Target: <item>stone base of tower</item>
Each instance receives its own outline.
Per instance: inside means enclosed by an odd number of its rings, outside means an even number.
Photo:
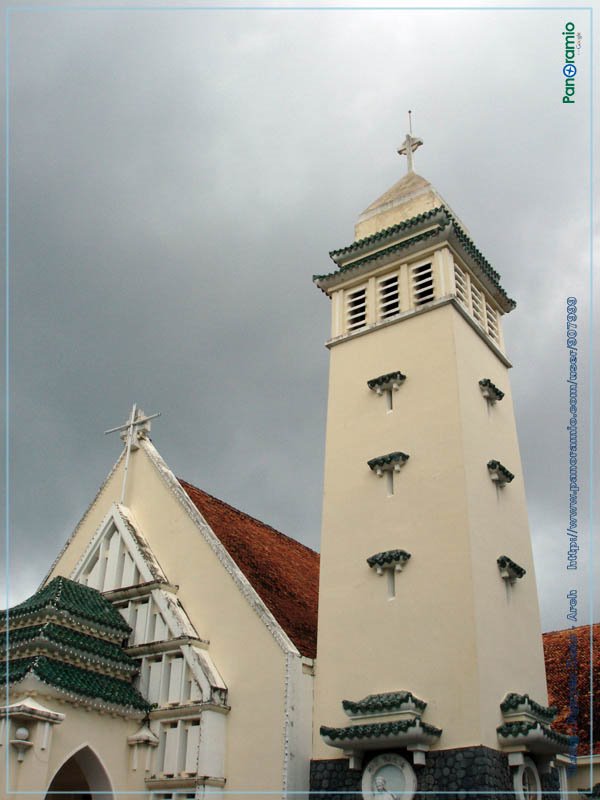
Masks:
[[[416,798],[422,793],[427,800],[477,800],[476,791],[482,791],[481,800],[503,800],[516,796],[512,773],[506,754],[484,746],[476,746],[428,752],[425,765],[413,767],[417,780]],[[379,754],[374,752],[365,758],[361,769],[350,769],[348,759],[311,760],[310,779],[311,800],[363,800],[362,789],[362,775],[370,760]],[[555,800],[559,787],[558,772],[554,768],[549,773],[540,776],[543,800]],[[395,751],[410,761],[412,756],[404,751]],[[455,790],[457,795],[446,794]],[[436,790],[445,794],[435,795]]]

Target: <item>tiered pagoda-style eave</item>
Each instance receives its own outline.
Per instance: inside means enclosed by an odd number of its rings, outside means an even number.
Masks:
[[[417,253],[421,254],[428,249],[434,249],[445,243],[464,263],[506,314],[515,308],[516,302],[510,298],[500,284],[500,276],[470,238],[447,207],[440,206],[394,225],[339,249],[330,252],[330,256],[339,269],[331,273],[313,276],[313,282],[327,294],[332,290],[340,288],[348,281],[353,281],[375,269],[384,268],[401,257],[408,258]]]
[[[153,708],[132,684],[139,666],[125,651],[123,645],[131,630],[119,613],[98,591],[62,577],[57,577],[24,602],[8,610],[0,623],[1,634],[0,655],[3,684],[7,681],[15,692],[49,694],[61,700],[124,716],[143,717]]]

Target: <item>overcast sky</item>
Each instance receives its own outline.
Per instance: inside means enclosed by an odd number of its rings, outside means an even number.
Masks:
[[[504,321],[526,484],[544,629],[568,627],[566,590],[579,588],[582,623],[587,621],[589,549],[583,539],[579,573],[566,573],[568,366],[564,337],[566,296],[578,296],[580,306],[582,531],[587,538],[589,391],[589,85],[590,34],[587,12],[571,10],[292,10],[281,3],[274,10],[109,8],[19,6],[10,15],[9,127],[10,131],[10,603],[24,599],[38,584],[120,452],[120,439],[102,432],[124,421],[133,402],[163,416],[153,425],[153,441],[176,474],[317,549],[319,545],[328,354],[329,300],[310,282],[313,274],[332,270],[327,251],[350,243],[357,215],[405,172],[396,150],[406,131],[406,110],[413,109],[414,132],[426,142],[416,155],[416,171],[431,181],[457,212],[519,306]],[[563,105],[564,24],[571,20],[582,36],[574,105]]]

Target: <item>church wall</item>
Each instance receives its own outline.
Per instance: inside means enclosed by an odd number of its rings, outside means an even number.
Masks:
[[[580,789],[589,790],[600,782],[600,754],[593,756],[591,766],[589,756],[579,757],[576,769],[566,770],[566,780],[569,792],[573,792],[573,796],[581,800],[581,795],[578,793]]]
[[[472,575],[480,672],[479,690],[482,713],[482,743],[497,748],[496,727],[503,722],[499,705],[508,692],[527,693],[543,705],[548,704],[537,591],[528,523],[522,466],[520,458],[508,371],[493,352],[457,312],[453,314],[453,333],[456,344],[464,460],[469,512],[469,529],[473,563]],[[507,555],[527,570],[526,575],[510,584],[500,576],[496,558]],[[515,475],[513,481],[499,489],[491,479],[486,464],[491,459],[497,459]],[[506,394],[501,401],[490,405],[482,395],[477,381],[487,377]]]
[[[455,347],[452,331],[454,309],[449,304],[342,342],[331,348],[323,517],[318,658],[316,683],[315,758],[335,758],[340,752],[326,746],[319,737],[319,725],[341,726],[349,722],[341,707],[341,699],[357,700],[370,693],[406,689],[429,703],[423,720],[444,729],[442,747],[458,747],[479,742],[479,699],[469,537],[461,433]],[[389,600],[385,576],[379,577],[366,565],[366,558],[376,552],[396,548],[405,549],[413,555],[396,579],[396,598]],[[395,480],[394,496],[387,497],[386,478],[379,478],[367,467],[367,459],[398,450],[411,456]],[[399,369],[408,377],[393,397],[394,410],[387,413],[384,398],[367,389],[366,380]]]
[[[54,698],[38,694],[36,699],[50,710],[64,714],[66,718],[59,724],[52,726],[50,745],[46,750],[42,749],[42,724],[29,722],[25,725],[32,733],[34,745],[26,754],[22,763],[18,765],[15,752],[11,750],[10,790],[26,791],[30,790],[37,795],[46,791],[55,775],[66,761],[85,745],[89,746],[100,760],[109,775],[114,790],[132,790],[141,791],[145,790],[143,766],[136,771],[131,770],[130,750],[126,739],[140,727],[139,721],[101,713],[59,701]],[[0,773],[5,770],[5,757],[2,753]],[[5,775],[0,774],[1,785],[5,786]]]
[[[227,746],[225,765],[228,790],[266,788],[278,789],[281,785],[284,759],[284,700],[285,662],[284,653],[257,614],[251,607],[183,507],[169,490],[144,450],[139,448],[131,457],[125,502],[170,582],[179,586],[178,597],[202,639],[210,640],[209,653],[228,687]],[[109,480],[97,501],[88,513],[70,546],[59,561],[52,574],[69,574],[114,501],[120,498],[122,464]]]
[[[288,727],[289,743],[288,776],[287,789],[293,791],[301,791],[309,788],[310,778],[310,761],[312,753],[313,691],[314,678],[313,669],[305,658],[304,663],[295,657],[289,657],[289,699],[288,703],[290,719],[294,724]]]
[[[285,659],[282,651],[257,615],[251,608],[183,508],[166,490],[155,468],[142,451],[138,451],[130,484],[129,505],[167,577],[179,586],[178,596],[200,636],[210,642],[209,651],[228,688],[227,748],[226,762],[227,790],[280,787],[283,761]]]

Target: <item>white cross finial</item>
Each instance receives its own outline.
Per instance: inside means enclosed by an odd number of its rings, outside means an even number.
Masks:
[[[412,123],[411,112],[409,109],[409,131],[406,135],[404,142],[397,151],[401,155],[407,155],[407,173],[414,172],[413,155],[417,148],[423,144],[423,140],[418,137],[412,137]]]
[[[151,427],[149,421],[160,416],[160,412],[152,415],[145,415],[141,409],[137,410],[137,406],[134,402],[129,419],[122,425],[108,430],[103,433],[108,434],[118,431],[121,433],[121,438],[125,443],[126,453],[121,494],[120,499],[120,503],[124,503],[127,476],[131,451],[138,449],[137,440],[145,438]]]

